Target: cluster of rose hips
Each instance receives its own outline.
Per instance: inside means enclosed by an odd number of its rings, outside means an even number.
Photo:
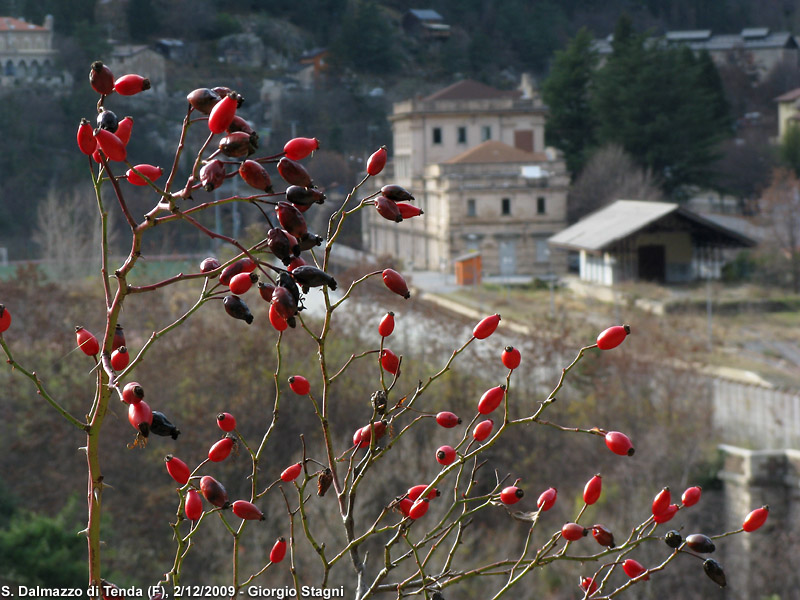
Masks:
[[[183,514],[195,527],[204,514],[203,498],[215,508],[210,510],[224,510],[229,509],[238,517],[244,520],[265,521],[263,513],[253,502],[246,500],[237,500],[231,503],[226,488],[216,479],[210,475],[196,476],[184,461],[169,453],[165,458],[166,471],[181,486],[178,491],[183,505]],[[207,459],[212,462],[221,462],[228,458],[236,445],[236,418],[226,411],[217,415],[216,421],[219,428],[226,434],[211,446],[208,452]],[[276,541],[270,553],[270,563],[280,563],[285,556],[287,548],[286,538],[280,536]],[[302,463],[296,463],[283,471],[280,476],[281,481],[290,482],[297,478],[302,470]],[[205,460],[195,471],[201,467]]]
[[[337,280],[318,267],[307,263],[300,254],[322,244],[323,239],[309,231],[303,214],[313,205],[327,200],[301,162],[320,147],[317,139],[298,137],[288,141],[280,154],[263,158],[250,158],[258,148],[258,135],[237,112],[244,99],[236,92],[224,87],[198,89],[188,94],[189,112],[202,114],[211,136],[222,136],[209,157],[198,157],[197,172],[190,175],[182,191],[173,195],[159,189],[156,183],[164,173],[160,167],[147,164],[130,165],[123,179],[133,186],[152,186],[170,206],[177,199],[189,200],[194,189],[217,190],[226,179],[237,176],[260,193],[247,199],[274,206],[274,213],[264,214],[270,226],[264,241],[225,264],[210,256],[201,263],[200,270],[209,280],[216,279],[224,310],[232,317],[252,324],[253,316],[242,297],[256,286],[262,299],[269,303],[269,321],[279,332],[296,325],[296,316],[304,308],[300,291],[307,294],[313,286],[337,290]],[[108,169],[107,161],[126,162],[133,121],[129,116],[121,120],[103,105],[110,94],[128,96],[147,90],[151,83],[141,75],[127,74],[115,80],[109,68],[98,60],[90,66],[89,81],[100,96],[95,128],[83,118],[76,133],[79,150]],[[194,474],[206,463],[206,459],[193,470],[171,453],[164,458],[168,474],[178,483],[181,510],[194,529],[205,514],[229,509],[242,520],[265,520],[262,512],[251,500],[230,501],[225,487],[212,476]],[[137,382],[130,382],[120,389],[115,383],[139,439],[152,433],[177,439],[180,432],[161,412],[153,411],[144,400],[144,388]],[[396,222],[423,214],[408,191],[397,185],[384,185],[373,200],[365,199],[361,204],[371,204],[383,218]],[[387,388],[373,395],[373,406],[381,418],[356,429],[351,440],[353,451],[370,448],[391,430],[391,418],[387,411]],[[453,464],[466,458],[458,450],[462,444],[493,443],[494,420],[488,418],[476,423],[469,436],[465,431],[460,444],[439,446],[435,456],[444,473]],[[413,485],[391,504],[406,518],[415,521],[426,514],[432,501],[441,494],[433,483]],[[668,487],[653,499],[651,522],[653,527],[671,520],[680,509],[697,504],[702,490],[695,485],[684,492],[679,503],[673,503]],[[223,462],[233,453],[239,437],[234,416],[224,411],[217,416],[217,425],[225,434],[208,449],[207,462]],[[603,523],[586,527],[574,521],[563,525],[559,534],[568,544],[589,534],[603,547],[615,548],[614,534]],[[382,344],[395,331],[394,313],[385,314],[378,327],[381,340],[379,363],[383,371],[399,377],[401,358]],[[111,351],[100,356],[105,370],[113,373],[124,371],[131,362],[121,325],[116,327]],[[684,539],[675,531],[665,534],[664,541],[677,552],[712,553],[716,547],[706,534],[693,534]],[[509,400],[506,384],[489,388],[477,402],[477,418],[490,415]],[[619,456],[633,456],[633,442],[623,432],[595,430],[589,432],[603,435],[608,448]],[[603,330],[592,347],[608,351],[622,343],[631,330],[626,324]],[[390,268],[380,272],[386,288],[406,299],[411,295],[403,275]],[[95,336],[82,327],[76,327],[77,347],[96,360],[102,349]],[[525,494],[517,481],[491,497],[504,506],[516,505]],[[472,337],[480,341],[492,335],[499,325],[500,315],[485,316],[473,329]],[[629,579],[647,580],[651,571],[631,557],[620,563]],[[602,490],[602,478],[597,474],[588,481],[582,494],[586,507],[598,501]],[[381,146],[367,161],[367,176],[377,176],[386,165],[387,149]],[[551,486],[539,494],[536,504],[538,515],[550,510],[558,500],[558,490]],[[756,531],[765,521],[769,512],[766,506],[752,511],[744,521],[742,531]],[[520,350],[506,345],[501,354],[501,362],[510,372],[521,366]],[[725,575],[718,562],[707,558],[702,566],[710,578],[724,587]],[[443,411],[433,416],[439,426],[450,429],[463,423],[453,412]],[[304,470],[305,462],[293,464],[282,471],[278,481],[293,483]],[[310,395],[310,384],[304,376],[289,377],[289,386],[298,395]],[[287,188],[276,194],[265,164],[274,163]],[[279,537],[269,554],[272,564],[282,561],[287,550],[286,539]],[[318,495],[323,496],[334,480],[330,468],[318,472]],[[586,598],[592,596],[599,588],[597,574],[579,581]],[[0,303],[0,335],[10,327],[12,314]],[[256,256],[266,250],[283,265],[278,266]],[[203,499],[214,508],[205,511]]]

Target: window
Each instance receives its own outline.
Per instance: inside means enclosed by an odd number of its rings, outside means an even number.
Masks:
[[[506,216],[511,214],[511,202],[510,198],[503,198],[501,201],[501,214]]]
[[[481,130],[481,141],[486,141],[491,139],[491,126],[483,126]]]
[[[476,201],[473,197],[467,200],[466,216],[470,217],[475,217],[477,213],[476,208]]]
[[[536,242],[536,262],[541,263],[548,262],[549,258],[549,247],[548,243],[546,239],[537,239]]]
[[[542,215],[546,213],[546,198],[541,196],[537,198],[537,214]]]
[[[442,142],[442,131],[440,127],[434,127],[432,131],[432,143],[435,144],[441,144]]]
[[[463,126],[459,126],[457,130],[457,140],[459,144],[467,144],[467,128]]]

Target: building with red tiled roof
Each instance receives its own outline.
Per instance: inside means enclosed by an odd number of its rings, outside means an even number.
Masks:
[[[376,184],[396,183],[411,191],[425,215],[398,223],[387,221],[374,211],[366,211],[364,226],[364,246],[374,254],[390,254],[402,260],[405,268],[450,271],[454,268],[454,260],[470,252],[481,252],[484,275],[543,275],[552,271],[546,239],[566,226],[566,196],[568,181],[564,162],[556,152],[543,146],[546,111],[529,81],[519,90],[500,90],[472,80],[462,80],[424,97],[396,103],[390,118],[393,127],[394,155],[384,174],[376,179]]]
[[[33,82],[59,86],[68,85],[68,74],[56,71],[55,66],[56,50],[52,48],[53,32],[53,17],[48,15],[42,26],[26,22],[21,19],[0,15],[0,88],[25,82]]]

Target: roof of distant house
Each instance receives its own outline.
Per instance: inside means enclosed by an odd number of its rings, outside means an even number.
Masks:
[[[432,9],[409,9],[408,13],[409,12],[421,21],[442,21],[443,17],[436,11]]]
[[[755,242],[743,234],[716,222],[711,221],[674,203],[630,200],[619,200],[591,214],[551,237],[548,241],[555,246],[592,251],[603,251],[619,241],[672,213],[700,226],[703,230],[712,231],[720,236],[730,244],[741,246],[754,246]]]
[[[0,31],[48,31],[45,27],[29,23],[23,20],[11,17],[0,17]]]
[[[800,98],[800,88],[796,88],[789,91],[775,98],[774,101],[779,103],[786,102],[791,102]]]
[[[671,31],[666,32],[662,39],[671,45],[685,44],[694,50],[707,50],[711,52],[717,52],[743,49],[798,48],[798,42],[790,32],[772,32],[767,28],[744,28],[737,34],[713,34],[711,30],[693,30]],[[593,48],[600,54],[610,54],[613,50],[613,34],[605,38],[594,40]],[[656,41],[660,38],[654,37],[650,41]]]
[[[522,95],[521,90],[500,90],[470,79],[466,79],[457,82],[434,93],[424,98],[423,101],[448,100],[465,100],[488,99],[518,97]]]
[[[522,163],[527,164],[547,162],[547,155],[541,152],[531,153],[495,140],[488,140],[444,162],[448,164],[489,163]]]

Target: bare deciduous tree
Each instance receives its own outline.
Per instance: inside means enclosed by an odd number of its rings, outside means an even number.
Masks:
[[[765,190],[761,200],[761,212],[766,226],[770,228],[773,234],[767,243],[772,244],[779,253],[788,259],[792,288],[795,293],[800,292],[800,252],[797,245],[800,240],[800,181],[791,169],[780,168],[774,171],[770,187]]]
[[[570,191],[568,198],[568,221],[574,222],[586,215],[618,199],[652,200],[657,201],[662,199],[663,195],[652,173],[638,166],[620,145],[610,144],[597,150],[591,157]]]

